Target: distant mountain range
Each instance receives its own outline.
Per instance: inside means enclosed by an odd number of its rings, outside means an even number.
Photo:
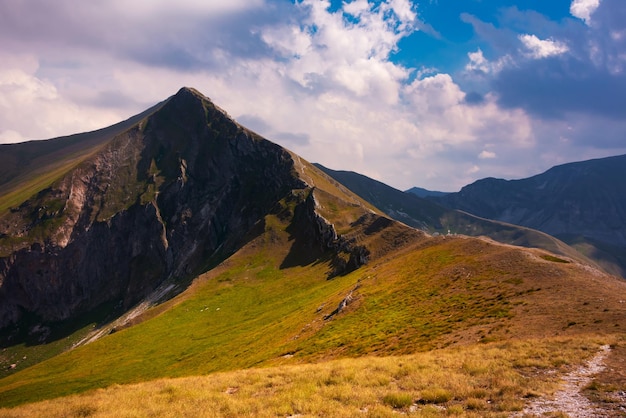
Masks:
[[[455,193],[446,193],[415,187],[403,192],[356,173],[332,170],[319,166],[325,171],[393,218],[418,228],[433,232],[444,233],[448,230],[473,236],[484,235],[501,242],[524,246],[546,248],[557,253],[562,246],[549,245],[544,237],[539,237],[530,231],[540,231],[550,235],[565,243],[613,274],[626,277],[626,181],[626,155],[623,155],[556,166],[541,174],[522,180],[508,180],[489,178],[479,180]],[[515,228],[514,224],[525,229]]]
[[[435,235],[461,234],[476,237],[485,236],[502,243],[532,248],[542,248],[554,253],[563,255],[593,264],[595,259],[582,254],[554,237],[535,229],[474,215],[464,211],[446,207],[433,198],[437,195],[443,196],[447,194],[440,192],[430,192],[425,189],[421,189],[427,197],[419,197],[412,191],[403,192],[380,182],[354,172],[332,170],[319,164],[314,164],[327,174],[391,217],[412,227],[420,229]]]
[[[594,259],[615,274],[626,276],[626,155],[623,155],[556,166],[541,174],[521,180],[483,179],[464,187],[458,192],[436,197],[433,200],[447,207],[461,210],[482,217],[536,229],[554,236],[576,248],[582,253]]]
[[[419,187],[413,187],[405,191],[411,193],[419,197],[440,197],[445,195],[449,193],[446,192],[434,191],[429,190]]]

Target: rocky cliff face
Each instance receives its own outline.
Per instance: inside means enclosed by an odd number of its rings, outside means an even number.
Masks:
[[[19,320],[24,313],[34,314],[43,321],[57,321],[88,311],[105,302],[120,301],[125,308],[134,304],[168,278],[180,278],[194,274],[206,267],[209,259],[217,260],[233,251],[241,239],[272,207],[277,201],[294,189],[306,187],[295,173],[290,154],[278,146],[261,138],[237,124],[211,102],[194,90],[184,88],[152,114],[108,142],[98,151],[51,185],[0,218],[0,329]]]

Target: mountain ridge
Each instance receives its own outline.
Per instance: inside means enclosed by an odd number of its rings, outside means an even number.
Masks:
[[[533,228],[551,234],[599,260],[613,272],[626,277],[626,199],[626,186],[622,180],[626,175],[626,155],[622,155],[554,166],[545,172],[525,179],[509,180],[490,178],[480,180],[464,187],[458,192],[431,199],[451,208],[460,209],[479,216]],[[618,265],[613,267],[608,264]]]
[[[585,256],[554,237],[541,231],[500,221],[496,221],[480,217],[461,210],[450,210],[439,204],[434,199],[420,197],[409,191],[404,192],[355,172],[333,170],[318,164],[314,164],[320,169],[358,194],[365,200],[381,210],[395,220],[436,235],[462,234],[475,237],[486,236],[497,242],[525,247],[531,247],[542,248],[555,254],[565,256],[593,266],[598,266],[594,260]]]

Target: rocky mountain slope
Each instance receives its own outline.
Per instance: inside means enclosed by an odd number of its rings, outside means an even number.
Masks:
[[[114,304],[120,313],[139,301],[166,280],[181,283],[214,265],[236,250],[279,200],[297,190],[308,188],[296,171],[292,154],[237,124],[224,112],[195,90],[184,88],[164,103],[122,125],[88,137],[72,137],[40,143],[37,158],[56,161],[61,157],[67,160],[57,178],[42,187],[42,180],[32,175],[26,180],[41,187],[18,204],[7,208],[0,217],[0,329],[16,325],[22,318],[31,321],[25,326],[64,320],[86,313],[104,304]],[[300,214],[301,229],[311,242],[350,254],[350,244],[340,242],[332,228],[316,215],[313,192],[302,198]],[[7,146],[13,155],[27,159],[34,142]],[[11,173],[4,173],[4,183],[27,177],[28,165],[20,172],[17,164]],[[337,272],[360,263],[356,252]],[[74,159],[67,158],[77,147],[80,151]]]
[[[614,273],[626,276],[626,182],[626,155],[624,155],[556,166],[541,174],[525,179],[510,181],[492,178],[483,179],[464,187],[461,191],[440,197],[436,201],[452,208],[463,210],[478,216],[524,226],[546,232],[576,247],[589,256],[601,262]]]

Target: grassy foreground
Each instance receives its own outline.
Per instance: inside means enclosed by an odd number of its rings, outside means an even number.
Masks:
[[[323,191],[315,191],[320,212],[343,234],[372,251],[368,265],[328,281],[332,255],[312,248],[309,238],[291,229],[295,202],[286,198],[264,221],[262,230],[225,262],[201,276],[181,295],[146,312],[135,324],[92,343],[54,357],[0,379],[0,408],[0,416],[287,416],[291,415],[384,416],[397,412],[428,415],[506,416],[523,408],[525,400],[553,391],[559,374],[548,373],[554,369],[563,372],[595,354],[600,345],[619,343],[625,311],[626,283],[586,266],[536,250],[522,249],[467,237],[430,237],[374,215],[351,196],[342,197],[340,187],[329,182]],[[297,169],[315,177],[303,166]]]
[[[200,376],[172,379],[163,379],[131,385],[116,385],[86,393],[27,405],[12,409],[0,409],[2,417],[63,417],[72,416],[113,417],[244,416],[393,416],[397,411],[414,416],[444,416],[505,417],[516,411],[521,411],[527,400],[554,392],[558,385],[559,374],[568,370],[594,355],[600,344],[615,339],[606,336],[601,337],[558,338],[477,345],[436,350],[412,355],[347,359],[311,364],[258,368]]]

